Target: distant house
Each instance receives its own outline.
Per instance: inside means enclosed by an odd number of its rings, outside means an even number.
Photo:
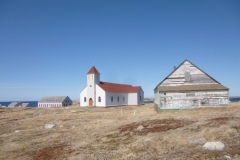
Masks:
[[[22,103],[21,107],[32,107],[30,103]]]
[[[160,109],[183,108],[188,107],[211,106],[228,105],[229,101],[229,89],[221,84],[216,80],[206,73],[189,61],[185,60],[176,68],[164,79],[155,87],[154,92],[155,99],[154,103],[158,105]]]
[[[8,107],[21,107],[22,103],[23,102],[13,102],[9,104]]]
[[[61,107],[68,106],[72,105],[72,100],[67,96],[52,96],[50,97],[43,97],[38,103],[38,107]]]
[[[80,105],[84,107],[87,106],[107,107],[109,106],[130,105],[140,105],[144,104],[144,93],[141,87],[142,86],[134,86],[126,84],[121,84],[106,82],[100,81],[100,74],[97,69],[93,66],[89,71],[87,74],[87,84],[85,88],[81,91],[80,96]]]

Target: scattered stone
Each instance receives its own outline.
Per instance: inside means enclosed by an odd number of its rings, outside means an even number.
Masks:
[[[148,143],[152,142],[152,139],[150,138],[145,138],[147,139],[143,140],[144,142]]]
[[[21,132],[20,131],[20,130],[16,130],[15,133]]]
[[[144,128],[141,124],[137,129],[138,131],[142,131]]]
[[[227,159],[231,159],[231,157],[227,155],[225,155],[224,158]]]
[[[45,129],[50,129],[56,126],[55,124],[46,124],[45,127]]]
[[[54,114],[59,114],[59,112],[55,112]]]
[[[75,125],[74,125],[70,128],[74,129],[75,127]]]
[[[223,150],[225,146],[224,144],[218,141],[219,142],[206,142],[203,146],[204,149],[211,150]]]
[[[192,144],[204,144],[206,141],[206,139],[202,137],[200,138],[198,138],[193,140],[188,143]]]

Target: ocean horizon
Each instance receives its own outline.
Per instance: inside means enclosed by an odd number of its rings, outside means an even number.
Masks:
[[[6,106],[7,107],[10,103],[15,102],[30,103],[32,107],[37,107],[38,105],[38,101],[4,101],[0,102],[1,107],[2,106]],[[230,97],[229,100],[230,98],[230,102],[240,102],[240,97]],[[144,103],[152,103],[155,101],[147,101]]]

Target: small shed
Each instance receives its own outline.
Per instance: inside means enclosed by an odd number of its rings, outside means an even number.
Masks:
[[[67,96],[50,96],[48,97],[43,97],[38,103],[38,107],[61,107],[68,106],[72,105],[72,100]]]
[[[164,79],[154,88],[154,94],[155,98],[154,103],[158,105],[160,109],[176,109],[192,107],[211,106],[229,105],[229,89],[223,85],[189,61],[185,60],[176,68]]]
[[[23,102],[13,102],[9,104],[8,107],[21,107],[22,103]]]

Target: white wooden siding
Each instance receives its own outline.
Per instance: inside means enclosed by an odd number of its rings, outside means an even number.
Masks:
[[[96,106],[105,107],[106,105],[106,93],[102,88],[97,85],[96,86]],[[98,98],[101,97],[101,102],[98,102]]]
[[[85,107],[83,106],[88,106],[88,102],[87,93],[87,87],[83,88],[85,89],[80,93],[80,106]],[[86,102],[84,102],[84,97],[86,97]]]
[[[127,93],[114,93],[106,92],[106,106],[115,106],[124,105],[128,105],[128,98],[129,98]],[[111,100],[112,96],[113,98],[113,103]],[[119,96],[119,100],[118,102],[118,98]],[[123,98],[124,96],[124,100],[123,102]]]

